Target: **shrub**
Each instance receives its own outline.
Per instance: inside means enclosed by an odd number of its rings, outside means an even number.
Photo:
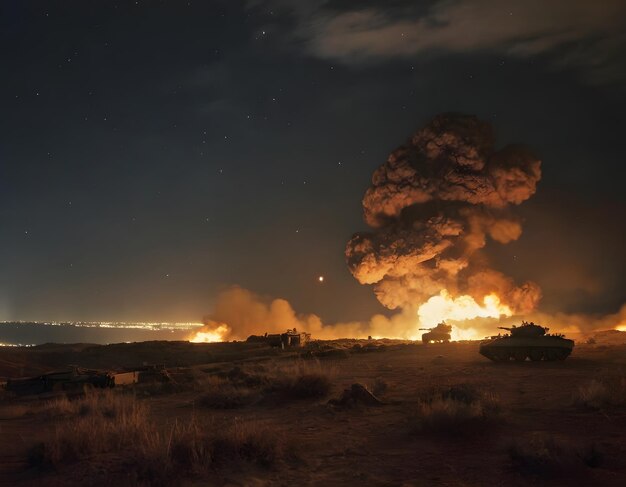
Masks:
[[[288,457],[284,437],[273,430],[252,422],[246,423],[239,421],[224,433],[216,435],[212,440],[212,459],[218,466],[235,461],[243,460],[267,468]]]
[[[265,389],[268,392],[272,392],[280,394],[283,398],[292,399],[312,399],[325,397],[329,394],[332,388],[332,379],[334,375],[334,369],[322,366],[318,360],[313,361],[298,361],[275,368],[268,377],[268,383]]]
[[[319,398],[327,396],[329,394],[332,384],[328,375],[320,373],[310,373],[297,376],[283,385],[282,392],[287,394],[289,397],[293,397],[298,399],[311,398]]]
[[[234,409],[246,406],[252,404],[259,398],[259,393],[248,388],[237,387],[227,384],[225,384],[220,387],[211,387],[203,395],[198,398],[198,404],[207,408],[220,409]]]
[[[485,392],[470,385],[463,384],[441,390],[433,389],[424,394],[417,404],[417,409],[411,420],[411,431],[415,433],[426,432],[459,435],[473,434],[490,425],[492,421],[496,419],[500,411],[499,401],[494,394]]]
[[[183,471],[189,474],[212,471],[236,462],[247,462],[268,468],[289,457],[283,436],[274,430],[253,422],[238,421],[225,429],[221,425],[218,429],[211,424],[203,425],[194,420],[184,424],[175,423],[171,428],[160,428],[149,420],[147,407],[133,396],[106,394],[98,394],[74,403],[61,401],[56,404],[67,414],[77,414],[70,419],[67,415],[57,423],[48,439],[33,446],[28,453],[29,464],[36,467],[58,469],[69,464],[82,461],[92,462],[99,454],[107,454],[107,465],[114,461],[121,468],[135,472],[138,483],[146,481],[151,485],[173,485]]]
[[[86,416],[92,414],[110,418],[124,413],[134,403],[134,397],[123,395],[109,389],[103,390],[93,390],[87,391],[85,395],[79,398],[70,399],[66,396],[62,396],[46,403],[38,410],[50,418],[62,416],[60,417]]]
[[[514,442],[507,448],[513,467],[521,473],[527,475],[546,477],[577,475],[587,467],[595,468],[601,465],[603,461],[603,455],[594,443],[576,447],[566,442],[544,434],[534,434],[528,439]]]
[[[52,437],[47,441],[35,446],[28,457],[32,465],[57,468],[61,464],[82,459],[94,454],[144,446],[150,444],[152,431],[147,419],[147,408],[133,397],[108,394],[92,394],[82,400],[71,402],[57,401],[50,406],[50,410],[66,415],[79,416],[73,418],[71,422],[65,422],[56,425]]]
[[[597,410],[613,406],[618,406],[626,404],[626,377],[614,375],[616,376],[607,375],[598,379],[593,379],[589,382],[580,386],[574,396],[574,402],[578,405],[585,408]]]

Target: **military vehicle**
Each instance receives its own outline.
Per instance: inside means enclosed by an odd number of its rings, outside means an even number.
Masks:
[[[246,342],[253,343],[265,343],[272,347],[279,347],[283,349],[290,347],[300,347],[309,343],[311,335],[310,333],[298,332],[296,328],[288,329],[285,333],[275,334],[267,334],[260,336],[252,335],[247,338]]]
[[[532,361],[553,361],[566,359],[570,354],[574,346],[574,341],[566,338],[561,334],[548,334],[549,328],[523,321],[520,326],[506,327],[497,327],[510,332],[502,335],[493,336],[481,342],[479,350],[480,354],[496,362],[501,362],[513,360],[518,361],[525,361],[527,357]]]
[[[96,370],[86,369],[75,366],[69,366],[67,370],[51,372],[39,376],[20,378],[8,379],[6,389],[18,395],[34,395],[51,392],[61,392],[59,391],[71,392],[82,391],[86,387],[93,387],[102,388],[113,387],[115,384],[114,378],[110,373]]]
[[[446,322],[440,322],[436,327],[430,328],[420,328],[420,330],[428,331],[429,332],[422,335],[422,340],[424,344],[433,343],[446,343],[450,341],[451,337],[452,326],[445,323]]]

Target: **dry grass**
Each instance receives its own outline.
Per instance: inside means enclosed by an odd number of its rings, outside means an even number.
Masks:
[[[152,456],[152,460],[158,458],[160,464],[167,466],[166,471],[171,472],[178,472],[185,471],[197,474],[204,473],[242,462],[252,463],[265,468],[271,468],[289,457],[284,438],[278,433],[255,422],[245,422],[237,421],[227,429],[217,428],[212,425],[203,425],[193,420],[185,425],[175,424],[170,431],[166,442],[161,445],[162,449],[157,454]],[[148,467],[151,463],[144,458],[145,463]]]
[[[194,419],[184,424],[176,423],[170,427],[160,427],[150,421],[149,412],[144,403],[129,395],[97,394],[81,400],[67,403],[62,401],[55,404],[56,411],[63,414],[49,438],[33,447],[29,453],[29,463],[35,467],[58,470],[81,461],[93,462],[100,455],[107,455],[108,461],[123,469],[130,469],[136,473],[137,483],[146,482],[150,485],[173,485],[184,471],[186,475],[207,474],[223,467],[248,462],[267,469],[290,457],[292,449],[286,447],[286,441],[280,433],[254,422],[237,421],[229,427],[222,424],[201,424]]]
[[[273,363],[266,366],[253,365],[247,368],[235,367],[227,372],[211,376],[204,382],[203,392],[198,401],[203,406],[213,408],[238,408],[254,403],[266,395],[276,395],[285,400],[312,399],[321,398],[327,396],[332,388],[334,372],[331,368],[321,366],[319,362],[315,360],[299,361],[284,363]]]
[[[500,407],[498,398],[493,394],[471,385],[462,384],[443,389],[433,389],[424,394],[417,405],[417,409],[411,418],[411,432],[416,433],[429,433],[462,436],[476,433],[493,424],[500,414]]]
[[[587,467],[594,468],[599,467],[603,462],[603,455],[594,443],[581,446],[576,446],[569,443],[544,434],[535,434],[528,439],[513,442],[508,448],[508,453],[514,469],[523,474],[545,478],[581,475]]]
[[[593,379],[589,382],[580,386],[576,392],[574,397],[574,401],[578,406],[589,409],[598,410],[619,406],[626,404],[626,377],[622,375],[607,375],[597,379]]]
[[[244,386],[238,386],[226,380],[214,375],[211,380],[208,380],[205,386],[203,394],[197,399],[197,403],[204,407],[215,409],[234,409],[243,407],[254,403],[260,399],[260,392],[250,387]]]
[[[112,418],[126,414],[128,409],[132,407],[136,404],[133,397],[130,397],[109,389],[103,390],[91,390],[86,392],[84,396],[70,399],[66,396],[61,396],[53,400],[47,402],[34,411],[50,418],[61,417],[88,416],[90,415],[106,418]]]
[[[71,420],[56,424],[51,438],[32,449],[29,460],[35,465],[54,467],[99,453],[113,452],[128,449],[140,449],[148,447],[153,440],[151,427],[147,417],[147,408],[133,397],[105,393],[90,395],[83,399],[74,401],[56,401],[50,404],[48,411],[57,415],[72,416]]]
[[[334,370],[322,367],[318,361],[298,361],[287,366],[283,366],[277,369],[271,377],[270,382],[266,390],[280,394],[283,398],[292,399],[314,399],[326,397],[330,393],[333,384]]]

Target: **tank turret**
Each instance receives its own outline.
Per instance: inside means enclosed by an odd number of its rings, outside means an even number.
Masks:
[[[549,328],[523,321],[520,326],[504,327],[497,327],[510,332],[502,336],[495,336],[481,342],[479,351],[484,356],[494,361],[523,361],[529,358],[533,361],[546,361],[563,360],[569,356],[574,346],[573,340],[565,339],[561,334],[548,334]]]
[[[532,322],[528,322],[522,321],[522,324],[519,326],[505,327],[498,327],[498,329],[509,331],[511,336],[521,337],[542,336],[547,334],[550,328],[539,326]]]

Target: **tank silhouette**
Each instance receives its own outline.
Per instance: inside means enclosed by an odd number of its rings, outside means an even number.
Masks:
[[[279,347],[283,349],[290,347],[301,347],[307,345],[310,341],[311,335],[310,333],[298,332],[296,328],[288,329],[285,333],[277,334],[270,334],[266,333],[262,336],[252,335],[247,338],[246,342],[265,343],[273,347]]]
[[[565,360],[570,354],[574,346],[574,341],[566,338],[560,334],[548,334],[549,328],[523,321],[520,326],[506,327],[497,328],[509,331],[509,334],[494,336],[481,342],[479,353],[493,361],[500,362],[512,360],[519,361],[525,361],[527,357],[532,361],[546,361]]]
[[[420,330],[429,331],[422,335],[422,340],[424,344],[431,343],[446,343],[450,341],[451,337],[452,326],[448,325],[444,322],[440,322],[436,327],[430,328],[420,328]]]

